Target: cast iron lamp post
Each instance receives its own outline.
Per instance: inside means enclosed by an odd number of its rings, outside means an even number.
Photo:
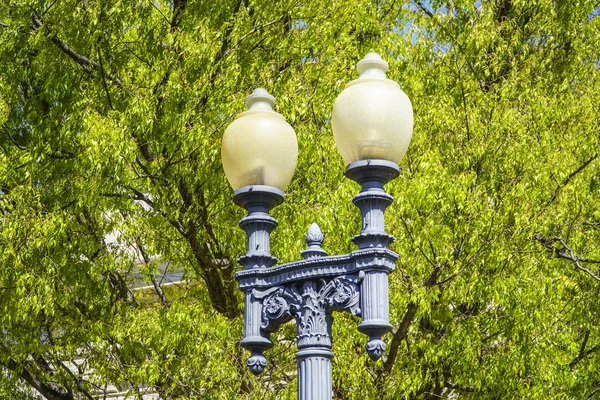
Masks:
[[[398,162],[406,152],[412,135],[413,117],[411,102],[396,83],[386,78],[387,64],[378,54],[370,53],[356,65],[361,77],[349,83],[335,101],[332,116],[332,127],[337,147],[347,164],[345,175],[361,185],[362,191],[352,199],[362,214],[362,232],[351,239],[359,248],[348,254],[329,256],[321,247],[324,237],[319,227],[313,223],[309,228],[306,237],[308,248],[302,252],[303,260],[275,266],[277,261],[270,253],[270,233],[278,223],[269,213],[272,208],[283,202],[285,189],[293,175],[297,160],[298,146],[294,131],[282,116],[271,109],[276,100],[263,89],[257,89],[245,100],[249,110],[240,114],[226,130],[222,146],[222,157],[225,173],[234,190],[234,202],[247,210],[248,214],[239,222],[248,237],[248,252],[237,261],[245,268],[236,274],[240,289],[245,293],[244,337],[240,344],[252,354],[246,364],[255,375],[262,372],[267,362],[263,352],[273,346],[269,336],[283,323],[295,318],[297,325],[298,398],[303,400],[332,398],[331,333],[333,311],[347,311],[362,318],[358,329],[369,337],[366,347],[368,355],[374,360],[381,358],[386,346],[381,337],[392,329],[389,320],[388,274],[393,271],[398,255],[386,247],[395,239],[384,230],[384,212],[394,199],[384,191],[384,185],[399,175]]]

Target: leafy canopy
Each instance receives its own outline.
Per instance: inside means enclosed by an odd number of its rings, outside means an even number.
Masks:
[[[389,352],[376,364],[368,362],[354,318],[337,315],[334,327],[334,393],[336,398],[519,398],[540,399],[591,398],[600,391],[599,274],[600,200],[600,72],[600,10],[596,1],[507,0],[469,1],[194,1],[7,0],[0,7],[0,368],[0,398],[25,398],[32,387],[49,399],[90,398],[116,385],[134,398],[153,390],[165,398],[289,398],[295,394],[294,325],[282,328],[265,374],[257,379],[244,370],[244,354],[237,344],[242,332],[241,297],[233,278],[236,257],[245,252],[244,234],[236,227],[243,211],[233,205],[220,160],[220,140],[225,126],[244,108],[243,99],[256,86],[266,87],[277,99],[277,108],[295,128],[300,146],[299,164],[285,203],[273,211],[281,226],[273,233],[273,252],[282,261],[294,260],[303,248],[303,231],[315,220],[326,232],[326,248],[333,254],[352,250],[348,239],[359,230],[358,212],[349,201],[358,188],[343,177],[343,162],[335,150],[329,117],[335,97],[355,75],[354,64],[368,51],[377,51],[390,63],[389,77],[399,82],[414,104],[416,126],[401,176],[387,187],[397,198],[387,214],[388,230],[397,237],[398,269],[390,278],[393,333],[386,336]],[[156,257],[183,271],[193,284],[166,286]],[[141,278],[150,289],[132,289]]]

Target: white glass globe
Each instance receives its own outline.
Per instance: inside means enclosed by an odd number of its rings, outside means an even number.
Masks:
[[[229,182],[234,190],[251,185],[266,185],[278,188],[283,191],[290,182],[296,167],[298,155],[298,146],[295,132],[282,115],[274,111],[272,107],[275,103],[275,99],[265,89],[259,88],[246,98],[247,111],[238,115],[225,131],[222,141],[222,148],[221,152],[224,171]]]
[[[360,74],[359,78],[347,84],[345,88],[335,101],[332,114],[332,127],[335,140],[338,150],[347,164],[360,160],[379,159],[391,161],[398,163],[406,152],[412,136],[413,124],[413,109],[409,98],[394,81],[387,79],[385,73],[388,69],[388,63],[382,59],[377,53],[369,53],[357,65],[357,69]]]

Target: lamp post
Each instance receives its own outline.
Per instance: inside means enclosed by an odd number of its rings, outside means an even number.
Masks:
[[[362,318],[357,329],[369,337],[366,347],[370,359],[377,360],[382,356],[386,346],[381,337],[392,329],[389,320],[388,274],[393,271],[398,255],[387,248],[395,239],[384,230],[384,212],[394,198],[385,192],[384,185],[399,175],[398,162],[406,152],[412,135],[413,113],[410,101],[396,83],[386,78],[388,64],[375,53],[369,53],[356,65],[361,77],[349,83],[335,101],[332,118],[332,127],[337,147],[347,164],[345,175],[361,185],[361,191],[352,199],[362,214],[362,231],[351,239],[359,248],[348,254],[329,256],[322,246],[324,235],[314,222],[309,228],[306,237],[308,248],[302,252],[302,260],[275,266],[277,261],[270,253],[270,233],[278,223],[268,212],[283,202],[285,189],[292,177],[297,161],[298,147],[294,131],[281,115],[271,110],[276,100],[263,89],[257,89],[245,100],[249,110],[240,114],[226,130],[223,140],[222,157],[225,173],[234,190],[234,202],[248,211],[239,223],[248,236],[248,252],[237,261],[245,268],[235,275],[245,296],[244,336],[240,344],[251,353],[246,365],[255,374],[262,372],[267,362],[263,352],[273,346],[269,336],[283,323],[295,318],[297,327],[298,398],[302,400],[332,398],[331,334],[333,311],[347,311]]]

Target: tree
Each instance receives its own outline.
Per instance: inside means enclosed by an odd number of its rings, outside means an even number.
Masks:
[[[315,219],[327,234],[326,246],[331,254],[352,250],[347,239],[359,230],[358,213],[349,200],[358,188],[343,178],[343,162],[336,152],[329,122],[332,103],[345,84],[356,76],[352,66],[368,51],[378,51],[390,64],[389,77],[399,82],[414,104],[416,127],[401,177],[387,186],[397,199],[388,212],[388,230],[397,237],[398,269],[390,279],[393,334],[386,336],[389,351],[378,364],[368,363],[354,318],[339,315],[334,326],[334,389],[336,398],[578,398],[600,396],[600,342],[597,263],[582,271],[581,261],[600,259],[599,150],[599,5],[593,1],[331,1],[132,1],[128,2],[19,0],[3,2],[0,11],[0,201],[2,209],[0,267],[0,393],[24,397],[28,386],[50,399],[90,398],[115,383],[127,388],[133,397],[154,389],[164,398],[284,398],[295,393],[294,326],[282,328],[263,377],[253,378],[243,367],[245,355],[236,343],[241,335],[241,296],[234,283],[235,258],[244,252],[244,234],[236,227],[243,211],[234,206],[220,163],[220,137],[252,88],[264,85],[278,100],[277,108],[293,126],[299,138],[299,164],[285,203],[273,211],[281,226],[273,234],[273,250],[282,262],[297,259],[305,229]],[[157,278],[155,255],[181,268],[196,285],[164,288]],[[156,295],[130,289],[138,256],[143,261],[139,269]],[[119,232],[119,247],[106,242],[107,234]]]

